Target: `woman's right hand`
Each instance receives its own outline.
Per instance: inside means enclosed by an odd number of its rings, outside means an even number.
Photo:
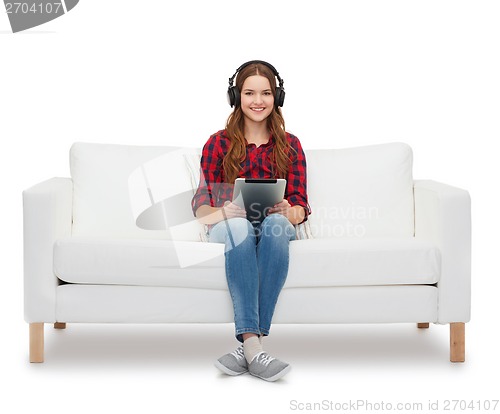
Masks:
[[[224,219],[238,218],[238,217],[242,218],[246,218],[247,214],[246,215],[246,210],[243,209],[237,205],[229,201],[226,201],[223,207],[221,208]]]
[[[214,207],[207,205],[203,205],[198,208],[196,212],[196,217],[200,223],[208,225],[212,225],[224,220],[241,217],[246,219],[246,211],[238,206],[234,204],[229,201],[226,201],[223,207]]]

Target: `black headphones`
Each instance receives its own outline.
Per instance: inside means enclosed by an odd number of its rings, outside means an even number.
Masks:
[[[277,71],[272,65],[264,61],[258,60],[253,60],[243,64],[239,67],[231,78],[229,78],[229,85],[227,95],[228,102],[231,107],[235,106],[238,107],[241,102],[241,97],[240,92],[237,87],[233,85],[234,80],[237,74],[244,68],[252,64],[262,64],[266,66],[271,69],[279,82],[279,86],[276,87],[276,91],[274,99],[275,108],[282,107],[284,102],[285,96],[285,92],[283,86],[284,81],[282,80]]]

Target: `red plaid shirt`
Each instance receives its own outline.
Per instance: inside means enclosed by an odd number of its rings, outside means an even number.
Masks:
[[[230,146],[230,141],[224,129],[211,136],[203,147],[201,161],[200,183],[192,201],[192,207],[194,214],[201,205],[209,205],[213,207],[222,207],[225,201],[232,200],[234,184],[225,183],[224,171],[222,165],[222,161]],[[310,213],[307,196],[306,161],[304,153],[298,138],[287,132],[286,136],[290,145],[296,152],[292,157],[292,162],[287,175],[287,184],[285,192],[285,198],[292,206],[299,205],[305,208],[306,216]],[[246,178],[275,178],[271,156],[274,146],[274,140],[271,135],[269,142],[258,147],[254,144],[247,144],[245,160],[241,164],[241,169],[237,177]]]

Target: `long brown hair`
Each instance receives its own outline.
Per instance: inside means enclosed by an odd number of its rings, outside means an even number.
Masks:
[[[227,153],[223,160],[223,167],[225,178],[225,182],[233,184],[241,168],[241,164],[244,160],[246,156],[246,142],[244,134],[244,117],[241,105],[237,105],[228,118],[226,125],[226,133],[231,143]],[[284,119],[281,112],[280,108],[274,107],[272,112],[267,119],[267,127],[273,136],[275,143],[273,150],[271,163],[274,169],[274,178],[286,178],[291,160],[290,156],[291,148],[286,136]],[[264,76],[269,80],[274,97],[276,94],[276,82],[275,75],[269,67],[260,63],[255,63],[244,67],[238,74],[234,85],[241,91],[244,82],[249,76],[258,75]]]

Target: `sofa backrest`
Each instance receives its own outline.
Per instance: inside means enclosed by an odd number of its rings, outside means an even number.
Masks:
[[[305,151],[306,155],[308,176],[308,198],[312,210],[308,225],[313,237],[411,237],[414,233],[414,217],[412,159],[412,149],[405,143],[389,143],[384,144],[342,149],[313,150]]]
[[[203,241],[204,229],[193,217],[190,202],[199,181],[199,169],[200,149],[196,148],[79,143],[75,143],[70,150],[70,168],[74,186],[73,207],[73,235],[101,237],[150,238]],[[306,150],[308,170],[308,192],[312,213],[307,224],[313,237],[370,237],[413,236],[413,202],[412,151],[408,145],[401,143],[385,144],[346,149]]]
[[[202,227],[194,218],[190,204],[193,193],[192,175],[187,166],[186,160],[192,157],[199,157],[199,149],[161,146],[137,146],[106,144],[74,143],[70,151],[70,168],[74,186],[72,235],[85,236],[132,238],[151,238],[199,241]]]

